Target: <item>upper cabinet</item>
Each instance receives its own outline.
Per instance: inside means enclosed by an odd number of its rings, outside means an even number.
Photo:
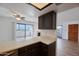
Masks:
[[[38,28],[41,29],[51,29],[49,30],[54,29],[55,31],[56,27],[56,12],[52,11],[50,12],[45,14],[41,16],[39,16],[38,24]]]

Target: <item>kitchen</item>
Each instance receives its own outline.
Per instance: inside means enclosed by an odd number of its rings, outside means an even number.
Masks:
[[[56,6],[61,4],[53,4],[49,3],[45,4],[41,3],[43,6],[43,8],[39,10],[37,9],[35,8],[37,7],[32,6],[35,4],[30,5],[32,4],[24,3],[11,3],[13,4],[9,3],[11,4],[5,3],[1,3],[0,5],[0,9],[2,12],[1,11],[0,22],[0,28],[1,26],[0,33],[0,55],[5,56],[56,56]]]

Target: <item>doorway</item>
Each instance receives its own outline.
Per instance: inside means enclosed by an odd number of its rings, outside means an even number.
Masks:
[[[70,41],[74,41],[78,42],[78,24],[69,24],[68,27],[68,38]]]

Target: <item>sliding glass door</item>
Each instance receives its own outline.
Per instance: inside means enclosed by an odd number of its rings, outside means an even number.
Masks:
[[[21,39],[21,38],[24,39],[22,38],[26,39],[28,37],[33,37],[34,32],[34,28],[33,24],[27,24],[21,23],[17,23],[16,26],[16,38]]]

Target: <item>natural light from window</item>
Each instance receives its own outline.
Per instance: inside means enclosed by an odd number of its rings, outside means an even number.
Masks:
[[[29,37],[32,37],[34,32],[33,28],[33,24],[29,24],[17,23],[16,28],[16,38],[22,39],[21,38],[27,39],[25,38]]]

